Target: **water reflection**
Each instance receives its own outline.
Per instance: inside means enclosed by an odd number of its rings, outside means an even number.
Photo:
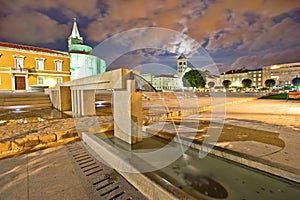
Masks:
[[[10,111],[5,110],[0,112],[0,116],[1,120],[16,120],[28,118],[41,118],[49,120],[50,119],[59,119],[68,118],[73,117],[63,112],[61,112],[55,109],[50,108],[47,108],[43,109],[28,109],[24,110],[20,109],[15,110],[8,110]]]

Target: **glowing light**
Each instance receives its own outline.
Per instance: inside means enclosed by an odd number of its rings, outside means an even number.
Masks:
[[[50,87],[54,87],[56,84],[54,79],[50,78],[46,80],[46,85]]]
[[[277,65],[273,65],[272,67],[271,65],[271,69],[277,69],[281,67]]]

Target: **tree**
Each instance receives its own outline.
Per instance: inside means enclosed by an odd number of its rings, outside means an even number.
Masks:
[[[268,87],[273,87],[275,85],[276,81],[273,79],[268,79],[265,81],[265,85]]]
[[[185,87],[202,88],[205,86],[206,82],[205,78],[201,73],[200,71],[196,70],[190,70],[189,72],[185,73],[182,80]]]
[[[252,83],[252,80],[250,79],[246,79],[242,80],[242,83],[243,87],[247,87],[247,88],[251,87]]]
[[[297,92],[298,91],[300,90],[300,78],[298,77],[294,78],[292,81],[292,83],[295,87]]]
[[[215,83],[211,81],[209,82],[208,83],[209,88],[213,88],[215,85]]]
[[[298,77],[297,77],[292,80],[292,84],[295,86],[300,86],[300,78]]]
[[[225,88],[228,89],[230,86],[231,85],[231,81],[229,80],[224,80],[222,83]]]

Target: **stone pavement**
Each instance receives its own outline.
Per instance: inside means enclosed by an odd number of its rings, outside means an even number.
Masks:
[[[77,166],[77,162],[72,158],[70,150],[77,150],[65,145],[19,156],[0,160],[0,199],[92,199],[96,197],[101,198],[99,187],[92,184],[99,182],[94,177],[91,181],[86,180],[86,175],[82,175],[81,167]],[[245,98],[227,98],[227,102],[241,102],[238,104],[233,104],[226,106],[226,115],[225,124],[228,124],[251,129],[259,136],[260,131],[267,131],[271,133],[278,134],[280,139],[284,142],[284,147],[280,147],[251,140],[243,141],[229,141],[217,144],[218,146],[248,155],[270,161],[274,166],[293,171],[300,177],[300,158],[297,153],[300,152],[300,101],[264,100],[262,99],[249,101]],[[200,114],[200,120],[210,120],[210,112],[204,112]],[[201,105],[209,105],[209,98],[205,97],[198,101],[203,101]],[[243,99],[248,101],[242,103]],[[123,193],[113,193],[116,195]],[[108,174],[113,173],[109,170]],[[139,194],[133,194],[138,196]]]
[[[258,140],[248,140],[230,141],[217,143],[218,146],[255,157],[268,161],[274,167],[281,168],[281,169],[295,173],[297,181],[300,181],[300,158],[299,154],[300,150],[300,101],[271,100],[260,99],[243,103],[226,106],[226,115],[225,124],[252,129],[255,134],[259,137],[264,137],[264,135],[259,135],[261,131],[266,131],[274,135],[278,135],[278,140],[283,141],[283,147],[261,142]],[[210,120],[210,112],[201,113],[201,120]]]
[[[134,188],[122,177],[110,168],[105,166],[97,161],[86,152],[79,141],[75,143],[53,148],[51,148],[15,157],[0,160],[0,199],[20,200],[25,199],[30,200],[53,199],[53,200],[62,199],[82,200],[87,199],[113,199],[117,198],[122,199],[145,199],[145,197]]]

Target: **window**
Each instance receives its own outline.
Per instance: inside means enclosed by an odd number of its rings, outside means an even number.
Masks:
[[[56,84],[61,84],[62,82],[62,77],[56,77]]]
[[[38,76],[37,79],[37,84],[39,85],[43,85],[44,83],[44,77],[42,76]]]
[[[25,56],[19,55],[13,55],[15,63],[15,68],[19,69],[21,71],[21,73],[24,67],[24,60]]]
[[[36,59],[36,69],[39,70],[44,70],[44,60],[46,59],[42,58],[38,58],[40,57],[34,59]]]
[[[61,72],[62,70],[62,62],[64,61],[60,60],[54,60],[55,64],[55,71]]]

